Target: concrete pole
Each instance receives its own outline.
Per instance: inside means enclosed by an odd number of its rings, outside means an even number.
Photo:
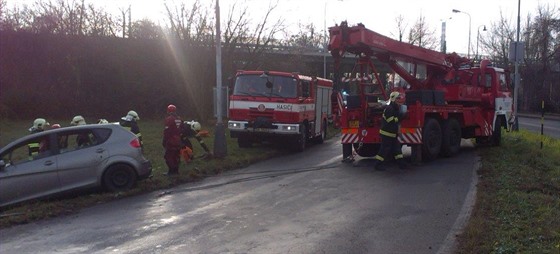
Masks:
[[[519,79],[520,81],[519,74],[519,66],[518,51],[519,47],[520,27],[520,4],[521,0],[518,0],[518,6],[517,27],[517,34],[516,43],[514,51],[515,56],[514,57],[515,61],[514,64],[515,68],[514,77],[514,110],[513,108],[515,119],[513,128],[514,132],[519,130],[518,119],[518,109],[519,105],[518,100],[519,94],[518,96],[519,90]]]
[[[324,11],[324,31],[323,48],[324,46],[323,53],[324,53],[323,60],[323,78],[327,78],[326,75],[326,65],[327,41],[326,15],[327,4],[326,0],[325,0]]]
[[[223,100],[222,95],[222,77],[221,54],[221,38],[220,21],[220,17],[219,0],[216,0],[216,5],[215,9],[216,15],[216,83],[216,93],[217,121],[215,130],[214,149],[214,156],[220,158],[224,158],[227,154],[227,145],[225,137],[225,128],[222,119],[223,114],[222,111]]]

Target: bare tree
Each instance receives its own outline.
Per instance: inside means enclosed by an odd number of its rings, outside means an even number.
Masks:
[[[52,1],[38,0],[31,5],[24,5],[20,8],[15,6],[12,10],[6,10],[2,8],[4,13],[1,18],[0,29],[4,30],[23,31],[28,31],[38,33],[47,33],[73,35],[88,35],[115,36],[118,27],[114,21],[113,17],[104,10],[96,7],[93,3],[86,5],[84,0],[60,0]]]
[[[146,19],[141,19],[143,20],[135,21],[131,26],[130,34],[129,36],[130,38],[141,39],[159,39],[163,38],[163,32],[162,28],[150,20]]]
[[[524,34],[524,38],[526,45],[525,65],[523,67],[523,75],[524,79],[523,86],[523,95],[524,101],[531,102],[524,105],[524,109],[529,110],[535,110],[540,100],[544,100],[545,104],[556,110],[560,110],[560,103],[557,98],[560,98],[560,88],[556,85],[560,67],[560,63],[556,60],[560,50],[560,13],[555,9],[547,5],[538,7],[536,16],[531,20],[530,15],[527,19],[527,28]]]
[[[209,19],[210,15],[209,9],[201,5],[200,0],[196,0],[189,9],[183,1],[178,5],[173,6],[165,3],[165,6],[169,22],[171,33],[176,37],[187,42],[189,44],[204,45],[208,46],[212,44],[213,40],[213,25]]]
[[[488,33],[485,34],[488,36],[483,36],[480,41],[482,46],[489,55],[490,59],[499,66],[504,67],[508,66],[509,62],[508,59],[509,45],[511,41],[515,41],[515,33],[516,29],[512,22],[504,17],[502,12],[500,10],[500,19],[495,22],[491,22],[490,29]]]
[[[438,40],[435,34],[435,30],[431,29],[429,25],[426,22],[425,17],[421,14],[409,31],[408,39],[408,43],[421,47],[430,49],[435,50],[438,48],[439,44]]]
[[[130,36],[130,26],[131,20],[130,21],[131,13],[131,6],[129,5],[127,9],[121,8],[119,9],[121,17],[120,20],[121,25],[120,29],[122,32],[122,37],[125,38]],[[127,33],[128,31],[128,35],[127,37]],[[128,17],[128,21],[127,19]]]
[[[311,23],[307,24],[303,24],[299,23],[298,25],[299,29],[297,33],[292,35],[288,35],[288,39],[285,42],[286,45],[289,46],[299,47],[311,49],[315,48],[317,49],[321,49],[324,47],[323,42],[325,38],[320,32],[318,34],[315,25]]]
[[[119,27],[113,17],[108,13],[102,9],[98,9],[93,5],[89,4],[86,8],[86,12],[83,33],[94,36],[110,36],[115,37],[117,36],[116,27]]]
[[[224,36],[225,40],[224,45],[226,47],[225,54],[233,57],[239,51],[244,53],[241,69],[245,69],[249,68],[255,69],[262,65],[262,55],[268,50],[269,46],[275,45],[279,45],[279,40],[274,37],[285,29],[284,22],[282,18],[272,21],[271,17],[278,5],[278,0],[274,3],[271,2],[262,19],[252,27],[252,20],[248,18],[247,7],[243,7],[240,12],[236,15],[236,11],[237,3],[233,4],[230,11],[230,15],[226,22],[226,31]],[[230,68],[236,68],[232,66]]]
[[[397,27],[397,36],[399,41],[402,42],[402,40],[408,25],[405,23],[404,18],[402,15],[400,15],[395,18],[395,22]],[[395,36],[394,34],[391,35]]]

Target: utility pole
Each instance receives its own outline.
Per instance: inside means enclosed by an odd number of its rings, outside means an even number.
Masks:
[[[519,102],[518,104],[519,82],[520,78],[519,77],[519,67],[518,50],[520,43],[519,44],[520,30],[520,4],[521,0],[518,0],[518,7],[517,26],[516,45],[515,43],[514,56],[515,61],[514,64],[515,68],[514,77],[514,117],[514,123],[513,128],[514,132],[519,130],[518,119],[518,112]]]
[[[222,99],[222,77],[221,54],[221,40],[220,21],[220,17],[219,0],[216,0],[216,5],[215,9],[216,17],[216,77],[216,103],[217,121],[215,130],[214,149],[214,156],[218,158],[224,158],[227,154],[227,146],[225,136],[225,128],[223,124],[222,117],[222,107],[223,103]]]

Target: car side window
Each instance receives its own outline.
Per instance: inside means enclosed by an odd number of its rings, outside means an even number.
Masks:
[[[57,135],[58,145],[60,153],[64,153],[81,149],[92,146],[97,144],[97,140],[96,137],[91,130],[77,130],[73,131],[62,132]]]
[[[93,130],[93,131],[95,135],[97,143],[95,144],[100,144],[104,142],[109,138],[111,133],[112,133],[112,130],[107,128],[97,128]]]
[[[38,159],[46,157],[51,155],[51,148],[49,140],[48,141],[49,136],[43,136],[41,137],[32,139],[21,143],[16,146],[10,150],[1,155],[1,159],[8,165],[13,164],[15,165]]]

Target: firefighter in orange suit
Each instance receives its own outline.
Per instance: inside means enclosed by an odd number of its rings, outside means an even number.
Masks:
[[[399,111],[399,106],[395,100],[400,96],[400,93],[395,91],[390,94],[390,100],[388,106],[384,109],[382,117],[383,117],[382,124],[380,131],[380,135],[382,140],[380,148],[377,155],[374,158],[374,166],[376,170],[385,170],[383,163],[391,153],[401,169],[405,169],[407,166],[403,159],[402,150],[397,138],[399,127],[399,122],[402,117]]]
[[[167,116],[165,120],[165,126],[163,134],[163,141],[162,143],[165,150],[164,158],[168,167],[168,171],[165,175],[171,176],[179,174],[180,153],[181,145],[181,135],[182,121],[176,113],[176,105],[170,104],[167,108]]]

